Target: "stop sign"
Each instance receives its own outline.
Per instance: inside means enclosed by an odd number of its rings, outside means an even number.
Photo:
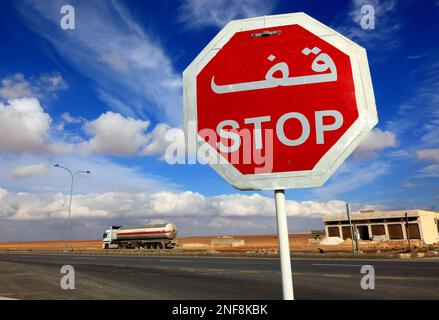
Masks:
[[[288,14],[232,21],[212,40],[183,73],[185,124],[188,137],[193,129],[200,149],[214,169],[236,188],[257,190],[314,187],[321,186],[351,153],[377,123],[376,107],[365,49],[326,26],[303,13]]]

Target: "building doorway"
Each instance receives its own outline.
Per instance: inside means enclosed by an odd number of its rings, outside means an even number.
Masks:
[[[361,240],[370,240],[369,229],[368,231],[368,226],[357,226],[357,227],[359,234]]]

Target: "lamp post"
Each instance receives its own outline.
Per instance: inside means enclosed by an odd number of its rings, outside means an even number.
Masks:
[[[55,164],[54,167],[59,168],[61,168],[65,170],[70,174],[71,178],[70,198],[69,203],[68,213],[67,220],[66,233],[65,242],[65,246],[64,251],[67,251],[67,246],[69,237],[70,229],[70,223],[71,207],[73,190],[74,178],[77,174],[83,173],[90,174],[91,172],[87,170],[88,171],[78,171],[73,174],[69,169],[58,164]]]

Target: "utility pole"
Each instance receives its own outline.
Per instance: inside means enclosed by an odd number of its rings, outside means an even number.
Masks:
[[[351,216],[350,211],[350,207],[348,203],[346,203],[346,210],[349,222],[351,236],[352,244],[352,252],[354,255],[357,251],[356,238],[353,225],[352,224]],[[354,243],[355,240],[355,245]]]
[[[408,215],[406,211],[405,216],[405,222],[406,232],[408,243],[409,252],[411,252],[411,246],[410,239],[409,226]]]
[[[61,168],[65,170],[70,174],[71,178],[70,197],[69,202],[68,215],[66,220],[67,220],[66,224],[67,224],[66,228],[65,245],[64,251],[67,251],[68,247],[68,243],[70,231],[70,224],[71,208],[73,191],[74,181],[74,177],[78,174],[82,173],[91,174],[91,172],[87,170],[88,171],[78,171],[73,174],[68,168],[58,165],[60,164],[55,164],[54,167],[59,168]]]

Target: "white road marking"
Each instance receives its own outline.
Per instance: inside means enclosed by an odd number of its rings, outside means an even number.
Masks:
[[[0,295],[0,300],[17,300],[17,299],[5,297],[1,297]]]
[[[327,266],[344,267],[361,267],[364,265],[356,264],[333,264],[327,263],[329,264],[320,263],[322,264],[316,263],[318,264],[313,264],[311,265],[318,266]]]
[[[322,274],[323,277],[330,277],[345,278],[351,278],[351,275],[335,274]]]

